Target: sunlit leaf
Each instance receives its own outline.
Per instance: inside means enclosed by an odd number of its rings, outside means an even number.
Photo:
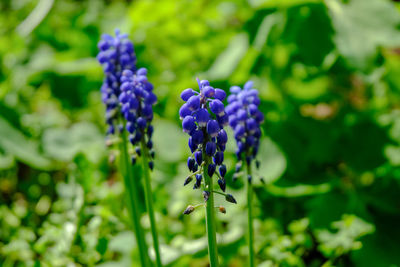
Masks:
[[[40,169],[49,170],[55,167],[53,163],[47,158],[43,156],[40,152],[38,147],[39,145],[36,141],[30,140],[1,117],[0,118],[0,144],[1,148],[5,150],[8,154],[12,155],[21,161],[35,168]]]

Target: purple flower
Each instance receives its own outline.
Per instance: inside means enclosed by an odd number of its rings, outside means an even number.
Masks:
[[[125,128],[130,134],[129,139],[130,143],[135,147],[134,151],[138,151],[138,144],[142,139],[150,150],[153,144],[151,138],[153,129],[151,123],[153,116],[153,106],[157,101],[157,97],[153,92],[153,85],[147,80],[147,69],[144,68],[136,69],[136,57],[133,44],[128,38],[127,34],[122,34],[116,29],[114,37],[110,35],[104,34],[98,44],[100,52],[97,56],[98,61],[103,67],[105,77],[101,89],[103,102],[106,106],[106,121],[109,126],[108,134],[114,134],[116,129],[115,125],[120,118],[125,119]],[[137,154],[131,156],[135,159],[140,156],[138,152],[134,152]],[[149,162],[149,167],[153,168],[153,162]],[[121,133],[124,129],[124,127],[119,127]]]
[[[182,100],[187,101],[188,101],[189,98],[194,95],[194,93],[193,89],[189,88],[187,89],[185,89],[181,94],[181,96]]]
[[[196,112],[195,117],[196,121],[200,127],[203,127],[207,125],[207,123],[210,119],[210,115],[207,110],[208,109],[202,108],[201,108]],[[185,106],[184,104],[183,106]]]
[[[225,179],[220,179],[219,178],[218,183],[222,191],[225,192],[226,188],[226,183]]]
[[[226,94],[224,90],[220,89],[216,88],[218,89],[215,89],[215,98],[221,101],[222,101],[226,98]]]
[[[194,154],[195,159],[197,164],[200,165],[201,165],[202,161],[202,152],[200,151],[196,151]]]
[[[188,108],[192,111],[197,110],[200,106],[200,96],[192,95],[194,96],[191,96],[188,100],[186,104]]]
[[[213,156],[215,154],[216,150],[217,146],[216,148],[216,143],[210,141],[206,143],[206,147],[205,150],[207,155],[209,156]]]
[[[180,118],[182,119],[192,114],[192,112],[188,107],[185,103],[184,106],[183,104],[179,111]]]
[[[196,127],[195,121],[193,117],[191,116],[187,116],[183,119],[182,123],[182,127],[184,132],[189,133],[193,131]]]
[[[195,189],[200,188],[202,180],[200,173],[206,172],[210,178],[214,175],[218,166],[219,173],[216,174],[220,177],[218,183],[224,192],[226,188],[224,177],[226,173],[226,167],[223,163],[224,159],[224,153],[228,137],[224,127],[229,125],[229,115],[226,113],[223,101],[225,100],[226,94],[224,90],[212,87],[207,80],[197,80],[199,87],[199,92],[190,88],[184,90],[181,94],[181,98],[185,102],[179,110],[179,114],[182,121],[183,131],[190,135],[188,143],[192,155],[188,160],[188,167],[190,171],[194,173],[196,177],[196,181],[193,187]],[[211,192],[205,191],[204,199],[207,200]],[[240,109],[238,105],[232,109],[232,114]],[[206,187],[210,180],[205,179]]]
[[[231,94],[228,98],[229,103],[225,110],[229,115],[229,125],[232,127],[238,148],[236,152],[239,161],[245,159],[249,163],[257,156],[259,144],[259,140],[261,136],[260,124],[264,121],[264,115],[259,109],[260,100],[258,96],[258,91],[252,88],[253,86],[253,82],[249,81],[244,86],[243,90],[237,86],[233,86],[230,90]],[[237,173],[240,170],[236,170]]]
[[[215,137],[217,136],[219,131],[220,131],[220,126],[216,120],[210,120],[207,124],[207,132],[211,137]]]
[[[214,100],[212,100],[209,105],[210,106],[210,110],[215,114],[221,116],[225,114],[224,107],[224,105],[220,100],[216,99]]]

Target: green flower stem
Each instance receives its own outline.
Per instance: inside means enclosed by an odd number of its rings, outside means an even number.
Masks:
[[[253,209],[252,205],[253,193],[252,183],[248,180],[247,187],[247,194],[248,214],[248,237],[249,257],[249,267],[254,267],[254,249],[253,242],[254,238],[253,221]],[[251,176],[252,175],[251,166],[250,164],[246,164],[247,170],[247,174]]]
[[[203,152],[203,157],[206,163],[203,169],[203,175],[205,180],[206,188],[210,193],[206,205],[206,225],[208,241],[208,248],[210,264],[210,267],[219,267],[218,257],[218,253],[216,237],[216,224],[214,206],[213,180],[208,174],[207,170],[209,165],[211,161],[210,157],[206,155],[204,147]]]
[[[156,266],[161,267],[162,265],[160,254],[158,237],[157,233],[156,224],[154,213],[153,202],[153,198],[151,186],[148,156],[149,156],[148,150],[145,141],[143,137],[141,141],[142,159],[142,163],[144,178],[144,189],[145,193],[146,205],[150,221],[151,231],[152,235],[153,243],[156,259]]]
[[[120,153],[121,151],[120,160],[120,170],[122,174],[124,180],[125,188],[128,199],[128,206],[132,221],[139,251],[140,260],[143,267],[149,266],[148,248],[144,238],[144,231],[140,223],[139,200],[138,196],[139,186],[138,180],[136,178],[138,177],[133,177],[132,167],[130,163],[130,157],[127,148],[126,133],[124,130],[121,134],[122,142],[120,142]]]

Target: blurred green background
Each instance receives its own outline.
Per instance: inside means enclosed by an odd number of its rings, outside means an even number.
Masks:
[[[274,0],[222,1],[193,0],[123,1],[99,0],[78,1],[66,0],[1,0],[0,8],[0,266],[138,266],[134,236],[129,230],[121,180],[109,156],[114,154],[104,146],[104,111],[99,90],[104,74],[95,59],[100,33],[113,33],[115,28],[128,33],[135,46],[139,67],[146,67],[159,99],[156,109],[154,144],[157,152],[153,182],[163,261],[171,266],[208,266],[203,211],[197,211],[187,217],[181,214],[187,205],[199,203],[202,198],[200,192],[181,186],[186,176],[187,138],[181,131],[178,110],[182,102],[178,96],[183,89],[196,86],[195,78],[209,79],[214,86],[227,90],[232,85],[242,85],[249,79],[253,80],[262,98],[261,108],[266,117],[259,157],[262,163],[259,173],[266,183],[256,182],[256,260],[262,266],[400,266],[400,6],[393,0]],[[244,238],[246,222],[243,181],[231,182],[232,171],[227,174],[228,190],[238,199],[238,206],[217,198],[217,204],[225,205],[228,214],[218,214],[220,262],[224,266],[246,266],[246,243]],[[232,170],[235,163],[233,138],[225,156],[228,168]],[[143,224],[149,229],[149,222],[143,216]]]

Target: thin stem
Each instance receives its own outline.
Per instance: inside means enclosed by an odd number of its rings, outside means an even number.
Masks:
[[[122,174],[128,199],[128,206],[132,221],[139,251],[139,255],[141,263],[143,267],[149,266],[149,262],[147,245],[144,238],[144,231],[140,223],[140,219],[138,191],[139,188],[137,179],[133,176],[132,167],[131,167],[129,154],[127,148],[126,134],[124,130],[121,134],[122,141],[120,144],[120,152],[121,150],[120,163],[121,165],[120,170]]]
[[[253,242],[254,238],[253,223],[253,217],[252,213],[253,213],[252,209],[253,190],[251,181],[249,180],[247,184],[247,189],[248,219],[248,237],[249,257],[249,267],[254,267],[254,249]],[[250,177],[252,175],[251,164],[246,164],[247,169],[247,173]]]
[[[208,174],[208,166],[211,161],[210,157],[206,155],[204,147],[203,149],[203,157],[206,163],[203,169],[203,175],[205,179],[206,189],[210,192],[209,197],[206,204],[206,225],[208,241],[208,249],[209,253],[210,267],[219,267],[218,257],[218,253],[216,237],[216,223],[215,219],[214,200],[213,186],[213,182],[212,178]]]
[[[144,178],[144,185],[146,204],[147,209],[150,221],[151,230],[156,260],[156,266],[161,267],[162,265],[160,254],[158,237],[157,232],[156,223],[154,213],[153,202],[153,198],[151,186],[149,166],[148,157],[148,150],[144,139],[143,137],[141,141],[142,159],[142,163]]]

